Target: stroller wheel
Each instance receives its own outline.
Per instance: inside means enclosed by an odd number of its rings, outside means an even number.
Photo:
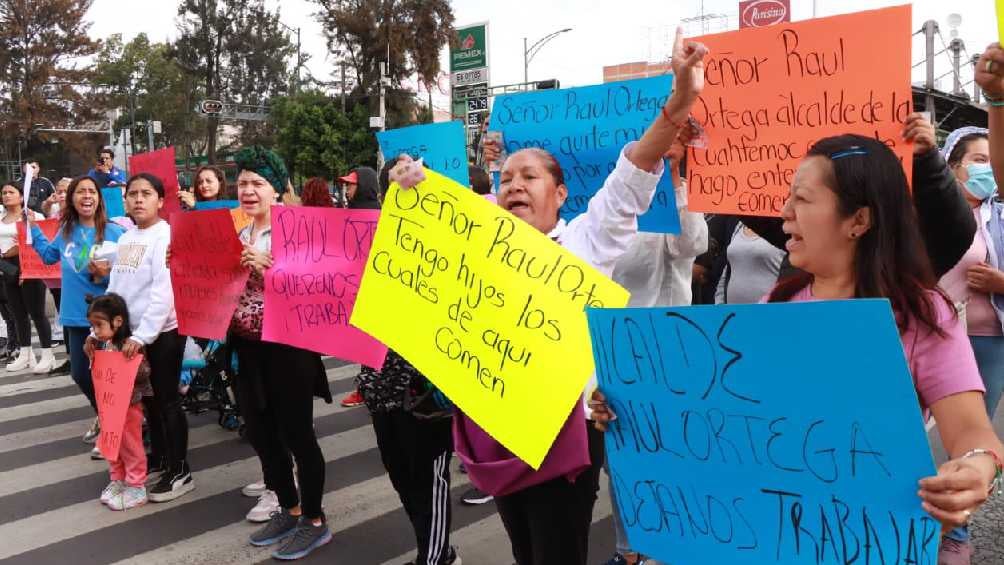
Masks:
[[[221,417],[221,426],[227,430],[232,431],[238,430],[242,427],[239,420],[235,414],[230,414]]]

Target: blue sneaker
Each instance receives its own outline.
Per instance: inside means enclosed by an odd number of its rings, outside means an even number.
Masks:
[[[604,565],[627,565],[627,559],[620,553],[618,552],[613,555],[613,557],[607,561]]]
[[[272,554],[273,558],[279,560],[297,560],[305,557],[315,550],[331,541],[332,535],[326,524],[322,521],[321,525],[314,525],[309,519],[302,518],[292,535],[284,545]]]
[[[266,525],[251,535],[249,540],[252,545],[259,547],[263,547],[272,545],[281,542],[294,533],[297,527],[299,520],[299,516],[292,516],[285,508],[272,513]]]

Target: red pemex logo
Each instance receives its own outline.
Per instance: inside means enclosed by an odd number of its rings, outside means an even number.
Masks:
[[[468,50],[474,48],[475,44],[475,39],[473,35],[469,33],[462,41],[461,45],[462,49]]]
[[[790,0],[748,0],[740,3],[740,28],[755,27],[763,27],[783,22],[790,22]]]

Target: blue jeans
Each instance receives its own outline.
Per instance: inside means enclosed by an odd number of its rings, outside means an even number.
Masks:
[[[984,398],[988,416],[992,419],[1004,389],[1004,336],[969,336],[974,351],[977,363],[986,391]]]
[[[618,502],[616,496],[616,491],[614,487],[613,482],[610,478],[608,462],[604,461],[604,467],[607,471],[609,483],[609,487],[608,491],[611,499],[611,509],[615,530],[615,547],[617,552],[623,555],[627,553],[635,552],[629,547],[629,543],[622,519],[620,515]],[[653,559],[646,559],[645,565],[662,565],[662,563]]]
[[[1004,389],[1004,336],[970,336],[971,342],[980,374],[986,389],[984,399],[988,416],[992,419]],[[968,541],[970,537],[967,527],[959,527],[950,531],[946,536],[962,542]]]
[[[96,411],[95,393],[90,368],[90,363],[84,352],[84,343],[90,332],[90,327],[76,327],[64,326],[64,335],[68,349],[71,371],[71,377]]]

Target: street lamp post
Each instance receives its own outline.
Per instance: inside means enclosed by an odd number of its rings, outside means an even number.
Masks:
[[[528,67],[529,63],[545,44],[559,35],[566,32],[572,31],[572,28],[567,28],[550,33],[531,45],[527,47],[528,40],[524,36],[524,83],[528,83]]]
[[[276,22],[291,32],[295,32],[297,40],[297,62],[295,72],[295,79],[294,92],[298,92],[300,85],[300,71],[302,63],[301,54],[301,27],[294,28],[287,25],[280,21]]]

